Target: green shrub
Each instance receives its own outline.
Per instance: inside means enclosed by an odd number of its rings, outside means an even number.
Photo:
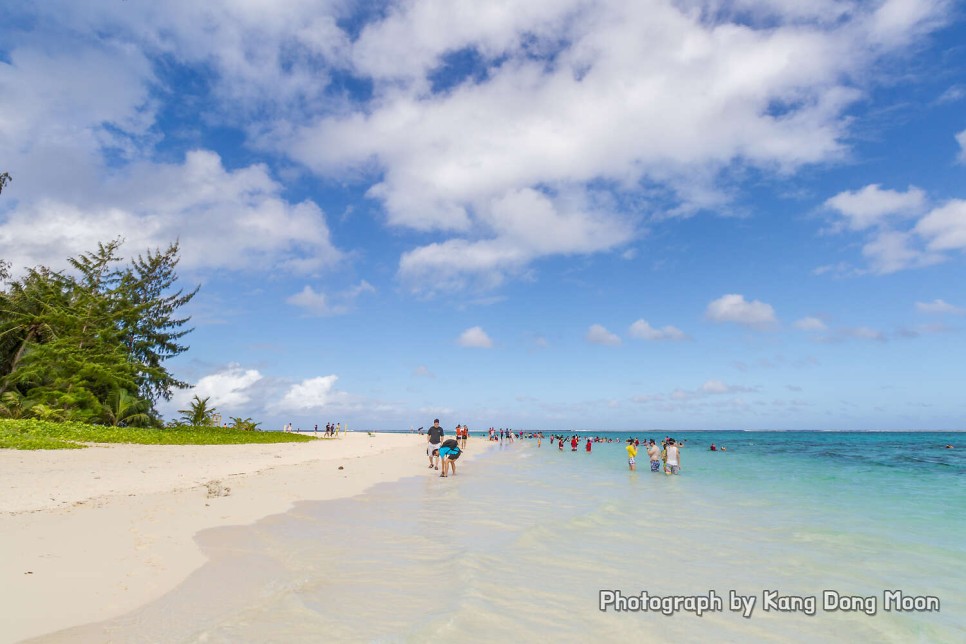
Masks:
[[[112,443],[174,445],[201,445],[302,442],[315,440],[311,437],[280,432],[239,431],[231,428],[182,426],[160,429],[153,428],[102,426],[75,422],[59,422],[30,419],[0,419],[0,448],[33,450],[38,449],[72,449],[85,447],[84,443]]]

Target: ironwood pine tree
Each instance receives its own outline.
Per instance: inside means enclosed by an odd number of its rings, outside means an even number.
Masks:
[[[11,390],[20,395],[34,415],[91,421],[111,419],[104,409],[116,400],[144,400],[153,420],[158,421],[154,406],[159,398],[169,399],[173,389],[188,386],[172,376],[162,362],[188,349],[177,341],[191,330],[182,329],[189,319],[176,317],[176,311],[197,293],[169,292],[177,278],[174,270],[178,260],[178,243],[135,259],[128,268],[119,268],[121,240],[114,240],[68,261],[77,274],[59,273],[44,267],[29,270],[0,293],[0,395]]]

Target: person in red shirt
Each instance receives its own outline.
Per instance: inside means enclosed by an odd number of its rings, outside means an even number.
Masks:
[[[587,439],[585,449],[587,453],[591,453],[592,449],[592,443],[591,439]]]
[[[576,436],[573,436],[571,441],[572,451],[576,451],[577,449],[578,444],[578,440]]]

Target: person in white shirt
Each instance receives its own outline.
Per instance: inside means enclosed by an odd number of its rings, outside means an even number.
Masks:
[[[669,439],[666,451],[667,458],[666,463],[668,472],[675,475],[680,473],[681,465],[680,453],[679,448],[673,439]]]

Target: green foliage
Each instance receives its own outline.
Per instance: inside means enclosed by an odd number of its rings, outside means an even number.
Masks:
[[[94,425],[76,422],[56,422],[33,419],[20,420],[0,419],[0,448],[25,449],[70,449],[85,447],[84,443],[119,443],[165,445],[198,445],[303,442],[315,440],[310,437],[281,432],[265,432],[257,431],[243,432],[230,428],[181,426],[167,429]]]
[[[138,399],[125,390],[116,389],[109,397],[104,405],[101,419],[104,424],[116,427],[121,425],[130,426],[144,426],[151,425],[153,419],[147,412],[150,406],[149,401]]]
[[[178,244],[139,257],[127,268],[118,267],[120,239],[98,246],[97,250],[69,260],[75,274],[59,273],[44,267],[27,270],[24,277],[10,282],[8,289],[0,292],[0,395],[14,391],[23,398],[20,414],[48,419],[104,422],[115,425],[126,421],[117,417],[120,390],[131,395],[122,406],[138,405],[125,424],[157,424],[154,405],[160,398],[170,399],[173,388],[188,387],[169,373],[162,362],[188,349],[177,342],[189,331],[180,329],[188,321],[173,315],[197,293],[170,292],[176,278],[174,269],[178,262]],[[5,264],[0,270],[7,277]]]
[[[236,429],[244,431],[257,431],[258,427],[261,423],[253,422],[252,418],[231,417],[232,425],[232,429]]]
[[[196,394],[192,400],[187,410],[177,410],[182,415],[181,419],[185,425],[194,426],[208,426],[212,425],[212,417],[216,410],[214,407],[209,407],[210,396],[202,399]]]
[[[23,398],[19,393],[15,392],[6,392],[0,395],[0,418],[20,419],[26,416],[29,409],[29,404],[25,402]]]

